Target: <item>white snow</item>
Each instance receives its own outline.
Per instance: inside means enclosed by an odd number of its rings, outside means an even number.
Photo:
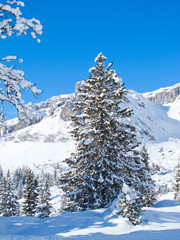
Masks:
[[[31,34],[33,38],[36,38],[36,35],[42,34],[42,26],[40,23],[40,21],[34,18],[30,19],[25,19],[27,18],[22,17],[22,13],[19,7],[24,7],[24,3],[20,1],[7,1],[7,3],[5,4],[1,4],[0,2],[0,12],[1,16],[0,27],[0,38],[4,38],[9,37],[14,34],[16,33],[16,35],[27,34],[27,33],[29,29],[33,32]]]
[[[174,181],[175,173],[175,168],[177,165],[180,154],[180,147],[179,149],[180,143],[180,139],[169,139],[169,141],[158,143],[151,143],[147,144],[148,151],[151,163],[157,164],[160,168],[159,172],[153,176],[154,180],[156,181],[156,185],[163,187],[166,191],[167,187],[171,192],[172,190]]]
[[[69,131],[71,130],[69,122],[65,122],[58,117],[46,117],[38,124],[33,125],[14,133],[6,139],[1,138],[0,149],[1,155],[0,164],[5,171],[9,168],[12,170],[22,166],[27,166],[33,169],[40,170],[50,165],[56,162],[60,162],[62,163],[65,158],[69,157],[74,150],[74,142],[71,140]],[[45,168],[49,171],[48,167]],[[11,149],[11,151],[8,150]]]
[[[8,56],[6,57],[5,57],[1,60],[5,61],[16,60],[17,58],[17,56]]]
[[[133,109],[133,113],[134,113],[132,117],[134,124],[143,139],[143,141],[156,140],[156,142],[161,142],[168,141],[170,137],[171,138],[178,138],[178,140],[180,136],[180,132],[179,121],[169,118],[168,113],[169,110],[167,106],[164,106],[160,104],[156,104],[146,99],[140,94],[136,92],[131,90],[127,96],[128,100],[127,103],[129,107]]]
[[[177,97],[175,101],[172,103],[166,104],[164,105],[169,107],[168,115],[169,117],[180,121],[180,97]]]
[[[0,239],[3,240],[7,239],[20,240],[24,239],[28,240],[32,239],[47,240],[59,239],[74,240],[120,240],[118,239],[127,240],[170,240],[179,240],[180,232],[180,204],[171,200],[164,200],[157,203],[154,207],[146,208],[142,218],[142,225],[133,226],[126,218],[114,215],[112,208],[89,211],[77,212],[73,213],[63,212],[60,216],[43,219],[39,219],[34,217],[0,217]]]
[[[18,167],[27,166],[33,169],[35,169],[35,171],[39,170],[46,170],[46,172],[50,172],[50,167],[53,163],[60,162],[63,166],[63,160],[70,156],[71,152],[71,148],[73,152],[73,145],[72,147],[67,145],[67,143],[49,143],[35,142],[37,143],[32,142],[16,143],[6,142],[8,143],[2,143],[0,146],[0,150],[3,161],[2,163],[2,160],[0,164],[5,171],[9,168],[13,170],[17,169]]]
[[[101,51],[95,59],[94,62],[99,62],[99,60],[106,60],[107,59],[102,53]]]

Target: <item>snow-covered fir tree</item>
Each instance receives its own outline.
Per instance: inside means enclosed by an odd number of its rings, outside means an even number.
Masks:
[[[26,177],[25,181],[25,185],[23,195],[24,201],[23,199],[23,204],[22,209],[23,213],[27,216],[34,216],[36,212],[37,208],[38,194],[38,182],[33,173],[31,170],[29,170]]]
[[[1,167],[0,165],[0,183],[3,177],[3,171]]]
[[[144,205],[143,206],[143,201],[142,194],[138,191],[124,183],[123,186],[122,191],[119,195],[119,215],[120,213],[123,217],[127,217],[132,223],[132,224],[136,225],[141,223],[140,217],[142,210],[141,210]]]
[[[176,168],[176,174],[175,179],[174,190],[175,192],[174,196],[174,200],[179,201],[180,201],[180,155],[179,158],[178,164]]]
[[[140,157],[140,152],[134,149],[139,145],[137,141],[135,129],[129,122],[129,118],[131,115],[131,110],[123,106],[126,91],[122,81],[114,70],[110,70],[112,62],[106,68],[104,62],[106,59],[101,52],[95,59],[96,66],[89,70],[90,74],[89,79],[80,83],[75,102],[74,103],[74,115],[72,118],[75,126],[73,132],[73,136],[77,143],[77,151],[73,154],[71,158],[65,161],[70,167],[69,171],[62,175],[61,180],[63,190],[67,193],[66,206],[66,210],[77,210],[94,209],[109,206],[122,190],[122,183],[128,181],[128,185],[135,185],[138,181],[133,179],[136,170],[142,168],[141,164],[135,164]]]
[[[149,158],[145,145],[143,145],[141,151],[134,149],[129,156],[125,158],[124,163],[124,182],[122,191],[119,196],[119,205],[120,209],[119,213],[127,218],[135,225],[140,223],[140,216],[142,212],[142,207],[148,206],[152,206],[156,199],[155,196],[155,188],[154,183],[151,176],[151,169],[148,162]]]
[[[6,176],[8,180],[11,176],[11,175],[9,168],[6,175]]]
[[[23,181],[21,180],[20,179],[16,189],[17,198],[20,200],[23,196]]]
[[[6,217],[14,216],[18,216],[19,214],[19,204],[17,198],[17,197],[11,183],[11,181],[9,177],[8,179],[4,177],[0,185],[0,215]]]
[[[155,188],[155,184],[152,178],[152,170],[149,164],[149,156],[147,152],[147,150],[144,144],[143,145],[141,151],[142,161],[144,164],[143,168],[141,169],[141,173],[138,173],[139,177],[139,179],[142,185],[140,189],[143,195],[143,202],[144,206],[150,207],[151,206],[156,202],[156,195]]]
[[[50,191],[50,187],[47,179],[41,175],[41,180],[39,182],[39,188],[38,203],[36,215],[40,218],[44,218],[49,217],[49,216],[51,212],[52,205],[50,204],[51,196]]]

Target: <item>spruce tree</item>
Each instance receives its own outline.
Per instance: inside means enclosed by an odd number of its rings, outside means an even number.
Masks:
[[[141,187],[140,189],[143,195],[143,202],[144,206],[149,207],[153,205],[156,201],[155,184],[152,178],[152,170],[150,166],[149,165],[149,156],[147,152],[147,150],[144,144],[143,145],[141,151],[142,161],[144,164],[143,168],[142,168],[140,173],[138,173],[140,182],[141,182]]]
[[[132,113],[129,108],[124,107],[124,98],[126,94],[122,81],[114,70],[110,70],[112,63],[105,67],[104,62],[106,59],[101,52],[95,59],[96,66],[89,70],[90,74],[89,79],[80,84],[74,104],[74,116],[71,117],[74,124],[73,136],[77,143],[77,149],[70,159],[65,160],[71,169],[61,176],[62,189],[67,193],[66,205],[65,209],[70,211],[77,210],[94,209],[104,207],[108,207],[121,191],[123,182],[127,180],[129,184],[135,184],[133,178],[134,170],[140,167],[135,162],[140,156],[138,151],[134,150],[139,144],[136,139],[136,135],[135,128],[129,124],[128,120]]]
[[[36,215],[40,218],[44,218],[49,217],[49,214],[50,216],[52,205],[51,207],[50,200],[51,200],[50,187],[48,181],[46,178],[42,178],[39,182],[39,191],[38,200],[37,213]]]
[[[27,175],[25,181],[25,185],[24,189],[23,196],[24,199],[22,208],[23,212],[26,216],[34,216],[36,212],[37,208],[37,203],[38,193],[37,189],[38,187],[38,183],[37,178],[36,180],[33,173],[30,169],[27,173]]]
[[[178,164],[176,168],[175,185],[174,183],[174,187],[175,193],[174,196],[174,200],[179,201],[180,201],[180,155],[179,158]]]
[[[3,216],[4,209],[6,208],[6,203],[7,187],[7,182],[5,177],[4,176],[1,180],[0,185],[0,216]]]
[[[124,185],[121,193],[119,196],[119,205],[120,209],[119,213],[123,216],[127,217],[134,225],[140,224],[140,217],[142,212],[142,208],[146,206],[151,206],[156,202],[155,194],[155,190],[154,182],[151,176],[151,169],[149,165],[149,157],[145,145],[143,145],[141,151],[134,149],[133,154],[125,159]]]
[[[0,183],[2,181],[3,175],[3,171],[0,165]]]
[[[126,184],[124,182],[123,186],[122,191],[119,195],[119,209],[120,207],[119,214],[120,214],[124,217],[126,217],[131,221],[133,225],[136,225],[141,223],[140,216],[142,211],[143,203],[142,194],[138,191],[132,187],[130,187]]]
[[[23,179],[19,180],[19,181],[18,185],[16,189],[17,196],[19,200],[23,197],[23,183],[22,185]]]
[[[0,188],[0,212],[1,216],[9,217],[12,216],[18,216],[19,214],[19,204],[17,198],[17,197],[12,186],[10,178],[8,179],[4,177],[1,183]]]

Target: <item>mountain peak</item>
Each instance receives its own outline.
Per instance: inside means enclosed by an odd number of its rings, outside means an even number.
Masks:
[[[180,95],[180,83],[178,83],[174,85],[169,87],[161,88],[155,91],[143,93],[145,94],[142,95],[151,101],[152,101],[156,103],[166,104],[174,102]]]

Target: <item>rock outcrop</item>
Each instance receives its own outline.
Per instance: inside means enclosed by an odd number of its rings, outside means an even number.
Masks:
[[[153,92],[143,93],[144,97],[145,97],[151,101],[152,101],[159,104],[166,104],[174,102],[176,99],[176,98],[180,96],[180,83],[177,84],[171,87],[161,88],[160,89]]]
[[[72,112],[73,106],[73,102],[74,101],[70,100],[68,101],[67,101],[63,107],[61,112],[60,115],[61,119],[65,120],[63,121],[67,121],[71,120],[71,116],[73,115],[73,110]]]

